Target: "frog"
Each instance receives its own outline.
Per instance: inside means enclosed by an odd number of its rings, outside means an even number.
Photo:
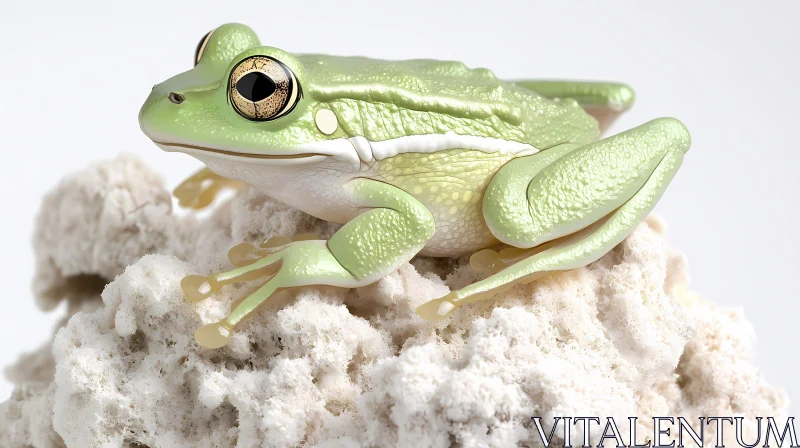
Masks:
[[[443,321],[462,306],[492,297],[520,283],[529,283],[551,273],[581,268],[599,259],[624,240],[650,213],[679,169],[692,141],[687,128],[677,119],[663,116],[609,137],[602,134],[633,103],[635,95],[628,85],[613,82],[534,79],[502,80],[486,68],[470,68],[461,62],[424,59],[396,61],[358,57],[292,53],[262,44],[251,27],[233,22],[206,33],[196,47],[193,67],[154,86],[138,114],[142,132],[162,150],[185,153],[203,162],[206,168],[175,190],[189,207],[204,208],[225,185],[248,185],[293,208],[342,226],[326,240],[313,235],[275,236],[259,244],[244,242],[233,247],[228,255],[235,268],[224,272],[183,277],[180,286],[187,300],[198,303],[220,293],[224,286],[261,279],[259,288],[234,301],[225,319],[198,327],[194,338],[202,346],[214,350],[228,344],[240,323],[281,291],[310,286],[360,288],[386,277],[417,256],[466,257],[481,274],[474,283],[423,303],[415,311],[421,319]]]

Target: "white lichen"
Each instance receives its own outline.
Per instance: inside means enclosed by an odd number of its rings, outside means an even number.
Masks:
[[[25,356],[6,374],[18,385],[11,399],[0,406],[0,446],[292,447],[436,447],[531,446],[539,439],[530,417],[539,415],[548,426],[556,416],[610,416],[625,424],[628,417],[680,415],[690,419],[706,415],[781,416],[788,404],[782,391],[766,384],[749,358],[754,343],[754,331],[738,311],[719,309],[690,293],[684,258],[664,245],[663,224],[651,218],[607,256],[585,268],[552,275],[532,284],[515,287],[498,299],[459,308],[448,321],[431,324],[414,315],[415,306],[475,280],[477,275],[463,260],[416,259],[375,284],[351,291],[329,287],[304,288],[280,295],[240,328],[227,348],[207,351],[193,342],[194,329],[224,317],[232,300],[246,293],[251,285],[232,286],[200,305],[184,300],[178,284],[184,275],[230,268],[224,254],[233,243],[308,232],[328,236],[337,229],[248,189],[204,219],[177,215],[158,176],[127,155],[66,178],[45,200],[37,228],[36,250],[38,265],[35,289],[41,308],[50,309],[63,299],[69,301],[69,321],[57,333],[52,347]]]

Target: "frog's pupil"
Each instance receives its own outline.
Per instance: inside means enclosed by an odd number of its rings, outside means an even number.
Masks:
[[[276,84],[270,77],[260,72],[250,72],[240,78],[236,84],[236,90],[246,99],[253,102],[257,102],[269,97],[276,91]]]

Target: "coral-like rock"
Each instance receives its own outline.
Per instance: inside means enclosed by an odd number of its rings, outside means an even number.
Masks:
[[[178,285],[183,276],[226,268],[225,251],[235,242],[309,232],[327,237],[338,227],[315,219],[247,189],[203,219],[176,215],[159,178],[132,157],[121,157],[65,179],[45,200],[37,231],[37,296],[44,309],[69,299],[69,322],[56,333],[52,358],[46,349],[24,357],[7,374],[18,385],[11,399],[0,406],[0,445],[12,447],[173,446],[357,447],[364,446],[438,447],[527,446],[539,439],[530,417],[540,415],[547,426],[558,416],[614,416],[621,425],[630,416],[682,415],[690,419],[705,415],[780,416],[788,404],[782,391],[767,385],[748,358],[755,335],[739,312],[716,308],[689,292],[684,258],[664,245],[662,222],[651,218],[610,253],[588,267],[552,275],[530,285],[519,285],[497,299],[462,307],[447,322],[427,323],[414,314],[415,306],[476,280],[477,274],[462,260],[416,259],[375,284],[350,291],[331,287],[309,287],[281,294],[237,330],[229,346],[219,350],[205,350],[193,341],[194,329],[224,317],[232,300],[246,293],[250,285],[228,286],[218,296],[196,305],[183,299]]]

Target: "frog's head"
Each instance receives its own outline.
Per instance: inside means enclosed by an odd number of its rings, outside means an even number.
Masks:
[[[197,47],[194,67],[155,86],[140,111],[139,120],[143,132],[163,150],[184,152],[199,158],[207,163],[222,160],[265,165],[287,165],[311,163],[338,156],[334,145],[321,144],[338,136],[336,119],[332,112],[309,97],[305,88],[309,83],[303,67],[296,58],[279,49],[262,46],[253,31],[244,25],[226,24],[212,31],[203,37]]]

